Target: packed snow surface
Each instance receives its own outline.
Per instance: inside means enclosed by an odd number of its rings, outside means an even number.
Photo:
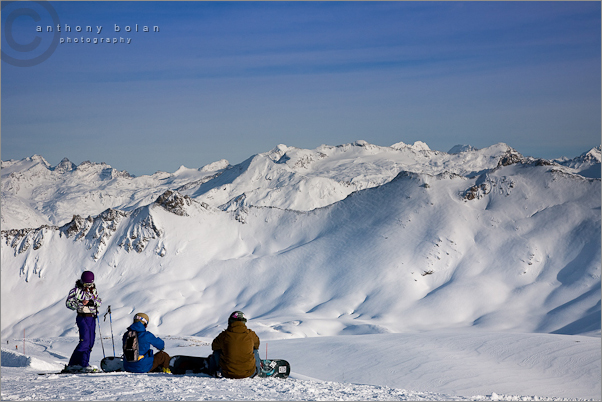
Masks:
[[[592,337],[539,334],[492,333],[479,331],[450,330],[420,333],[319,337],[268,341],[268,357],[286,357],[293,367],[289,379],[255,379],[235,380],[211,378],[203,375],[184,375],[113,373],[60,375],[56,373],[39,377],[38,373],[57,372],[67,360],[77,340],[69,337],[28,339],[25,346],[26,357],[18,352],[2,348],[2,400],[304,400],[535,400],[596,399],[600,394],[600,340]],[[172,355],[207,356],[210,352],[210,338],[166,336],[166,351]],[[103,357],[98,344],[93,352],[93,364]],[[105,335],[104,348],[112,356],[111,338]],[[21,340],[10,340],[9,345],[23,347]],[[260,346],[261,357],[265,357],[265,343]]]
[[[449,153],[434,151],[421,142],[380,147],[358,140],[351,144],[306,150],[281,145],[232,167],[225,159],[195,170],[183,166],[175,172],[133,177],[102,163],[85,162],[77,166],[65,159],[54,168],[40,156],[2,163],[2,399],[161,400],[244,399],[321,400],[390,400],[600,398],[600,241],[600,147],[576,157],[550,161],[523,156],[504,143],[479,150],[468,145],[455,146]],[[229,312],[243,310],[271,356],[290,360],[293,374],[288,380],[220,380],[207,377],[148,374],[36,375],[62,368],[78,340],[74,313],[65,307],[64,300],[83,270],[93,270],[104,310],[110,305],[116,341],[138,311],[150,315],[152,332],[167,339],[167,353],[208,356],[210,341],[225,327]],[[111,352],[108,321],[101,321],[105,352]],[[92,364],[98,364],[103,354],[97,339]]]

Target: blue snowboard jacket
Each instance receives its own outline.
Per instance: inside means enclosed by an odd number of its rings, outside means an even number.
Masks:
[[[165,342],[150,332],[146,330],[146,328],[141,322],[137,321],[130,326],[127,330],[135,330],[138,334],[139,350],[139,354],[142,358],[136,362],[129,362],[124,359],[124,370],[130,372],[143,373],[148,372],[151,370],[153,363],[153,358],[154,354],[151,345],[159,350],[163,350],[165,346]],[[122,341],[125,346],[127,331],[123,336]]]

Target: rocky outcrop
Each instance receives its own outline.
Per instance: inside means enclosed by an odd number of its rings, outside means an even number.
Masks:
[[[2,239],[5,243],[7,245],[11,247],[15,250],[15,254],[20,254],[25,252],[31,248],[32,246],[33,250],[37,250],[43,245],[44,235],[47,232],[60,229],[57,227],[45,225],[38,228],[14,229],[2,231]]]
[[[229,212],[233,215],[234,219],[244,224],[246,221],[249,211],[249,207],[247,201],[246,195],[244,193],[234,198],[227,203],[218,208],[226,212]]]
[[[170,212],[180,216],[188,216],[186,210],[191,204],[192,206],[193,201],[190,197],[186,195],[182,195],[176,191],[166,190],[162,195],[158,197],[155,203]]]
[[[148,208],[143,208],[136,211],[133,215],[131,224],[124,236],[120,239],[119,246],[123,248],[128,252],[133,251],[140,253],[144,251],[150,240],[159,238],[163,235],[163,231],[156,224],[152,216],[148,211]]]

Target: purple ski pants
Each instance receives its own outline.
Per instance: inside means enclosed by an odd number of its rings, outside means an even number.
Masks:
[[[96,327],[95,317],[91,316],[92,317],[81,316],[77,315],[76,321],[79,331],[79,342],[72,355],[69,362],[69,366],[75,365],[79,365],[86,368],[89,364],[90,356],[95,340],[95,325]]]

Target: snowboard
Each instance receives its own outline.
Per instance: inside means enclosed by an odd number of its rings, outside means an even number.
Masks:
[[[124,371],[123,362],[122,358],[120,357],[109,356],[104,358],[101,361],[100,366],[103,372],[113,372]]]
[[[201,373],[209,375],[209,360],[205,357],[201,357],[177,355],[171,358],[169,366],[172,374],[194,374]],[[261,369],[257,376],[263,378],[267,377],[286,378],[290,375],[290,365],[286,360],[278,359],[263,359],[261,362]]]
[[[67,369],[67,365],[65,365],[65,368],[59,372],[48,372],[38,373],[38,375],[47,375],[68,374],[96,374],[104,372],[98,368],[94,368],[94,369],[90,371],[78,370],[69,370]]]
[[[261,369],[257,377],[265,378],[266,377],[287,378],[290,373],[290,365],[288,361],[281,359],[262,359],[261,362]]]
[[[179,355],[171,357],[169,365],[170,371],[174,374],[200,373],[209,374],[209,362],[208,358],[204,357],[187,356]]]

